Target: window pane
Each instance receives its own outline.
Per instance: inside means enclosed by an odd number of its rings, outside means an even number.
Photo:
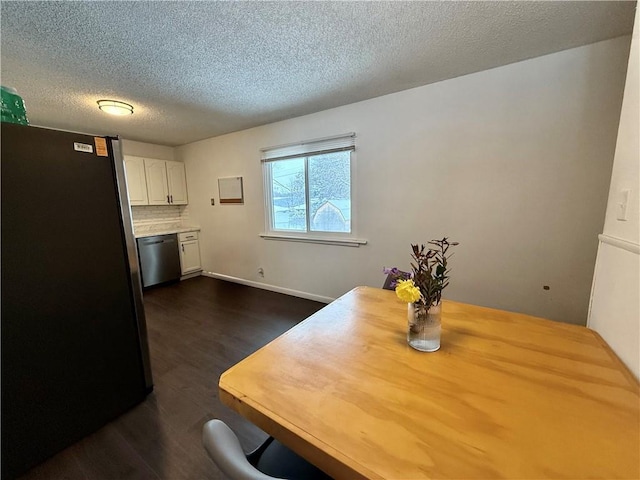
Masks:
[[[306,231],[306,205],[305,194],[304,157],[295,159],[278,161],[270,163],[271,167],[271,189],[272,229],[277,230],[283,230]]]
[[[351,232],[351,205],[350,152],[338,152],[308,157],[309,178],[310,226],[311,231],[340,232]]]

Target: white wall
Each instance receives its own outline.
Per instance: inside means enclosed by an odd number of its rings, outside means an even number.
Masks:
[[[201,226],[201,251],[204,270],[335,299],[356,285],[383,285],[382,266],[409,267],[409,244],[446,236],[461,243],[452,259],[452,283],[445,293],[448,298],[576,323],[585,324],[599,232],[603,223],[621,103],[630,38],[626,36],[298,118],[209,139],[177,148],[175,154],[186,162],[191,219]],[[357,134],[355,194],[357,236],[370,242],[359,248],[264,240],[258,234],[264,229],[263,192],[259,148],[353,131]],[[218,204],[217,177],[244,176],[245,205]],[[265,279],[258,278],[257,267],[264,267]]]
[[[123,139],[122,142],[123,155],[127,155],[166,160],[175,160],[175,151],[174,147],[165,146],[161,145],[146,143]]]
[[[640,171],[640,90],[640,40],[638,36],[640,16],[636,10],[635,22],[614,162],[603,233],[599,247],[593,285],[589,326],[599,332],[635,375],[640,378]],[[626,222],[616,219],[622,190],[631,190]]]

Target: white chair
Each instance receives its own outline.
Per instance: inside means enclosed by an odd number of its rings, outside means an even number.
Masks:
[[[214,419],[207,422],[203,429],[203,444],[208,454],[221,471],[232,480],[331,480],[326,474],[271,437],[266,440],[262,445],[252,452],[246,455],[235,433],[221,420]]]

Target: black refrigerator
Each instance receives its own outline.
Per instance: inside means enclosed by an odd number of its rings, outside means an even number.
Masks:
[[[3,480],[13,478],[97,429],[143,400],[153,387],[150,366],[140,277],[119,141],[115,138],[94,136],[34,127],[1,123],[1,312],[0,325],[1,347],[1,459]]]

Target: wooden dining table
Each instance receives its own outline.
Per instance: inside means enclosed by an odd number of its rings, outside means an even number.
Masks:
[[[640,399],[638,382],[597,333],[587,328],[520,314],[443,300],[441,348],[430,354],[414,350],[406,343],[407,307],[392,291],[358,286],[223,373],[219,380],[220,400],[336,479],[588,479],[640,478]]]

